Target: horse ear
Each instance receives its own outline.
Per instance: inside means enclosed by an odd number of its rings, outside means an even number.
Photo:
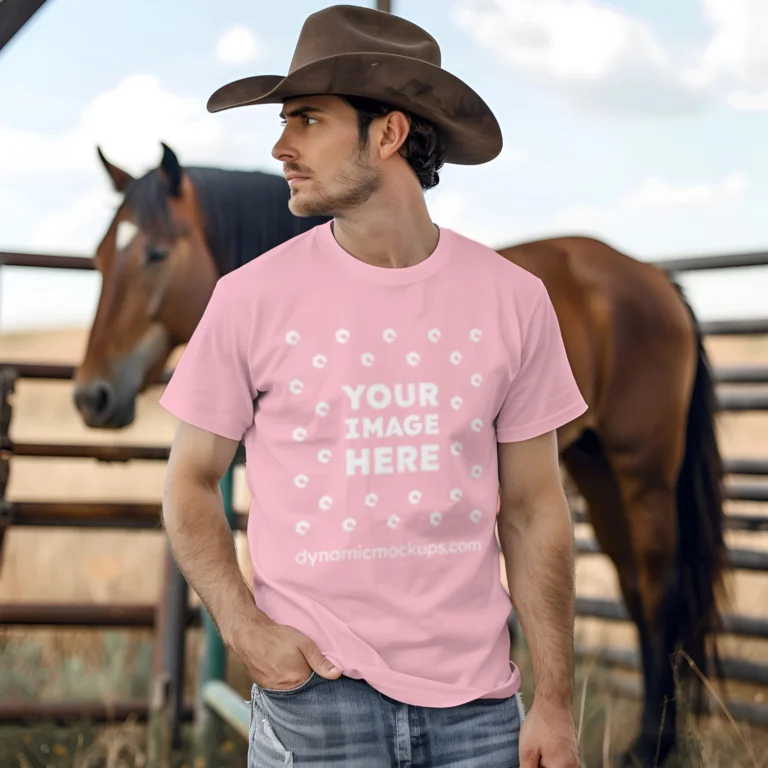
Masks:
[[[97,152],[100,159],[112,181],[114,189],[119,193],[123,193],[127,187],[134,179],[129,173],[119,168],[108,161],[102,152],[100,147],[97,145]]]
[[[176,155],[169,146],[161,142],[163,149],[163,156],[160,166],[160,170],[164,177],[168,186],[169,194],[173,197],[179,197],[182,178],[182,168]]]

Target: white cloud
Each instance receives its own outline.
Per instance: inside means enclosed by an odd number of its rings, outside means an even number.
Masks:
[[[744,91],[734,91],[728,95],[726,102],[731,108],[741,111],[768,111],[768,90],[753,93]]]
[[[768,88],[768,5],[764,0],[701,0],[703,13],[713,28],[712,36],[704,52],[699,66],[689,74],[703,83],[729,77],[752,90]]]
[[[48,174],[54,172],[92,171],[98,164],[95,148],[98,143],[110,158],[133,173],[141,173],[158,162],[161,152],[159,141],[165,141],[178,151],[182,162],[214,162],[224,155],[225,149],[220,123],[208,115],[202,98],[181,96],[164,88],[156,76],[148,74],[126,76],[117,85],[94,98],[82,111],[78,124],[68,131],[56,134],[21,130],[0,124],[0,172],[7,174]]]
[[[620,206],[631,208],[650,208],[661,206],[701,205],[741,196],[748,187],[748,179],[744,173],[737,172],[729,175],[720,183],[700,183],[676,186],[656,178],[649,178],[623,198],[620,202]]]
[[[693,111],[718,98],[735,110],[768,111],[768,8],[767,0],[700,0],[700,11],[712,31],[702,43],[699,54],[682,59],[661,41],[651,24],[601,0],[457,0],[452,13],[454,21],[474,43],[526,76],[553,89],[579,109],[630,112],[668,113]]]
[[[483,223],[483,212],[473,205],[470,198],[465,194],[452,190],[441,191],[435,190],[426,197],[428,207],[432,219],[439,225],[450,229],[464,236],[475,240],[491,247],[498,247],[508,241],[508,236],[503,229],[496,226]]]
[[[453,10],[453,21],[480,47],[489,51],[519,71],[560,90],[562,94],[580,108],[631,111],[674,112],[690,110],[701,103],[702,95],[692,84],[685,82],[651,27],[644,21],[597,0],[459,0]]]
[[[733,172],[719,182],[676,185],[654,177],[649,178],[623,196],[614,204],[584,204],[571,207],[560,212],[555,217],[555,225],[560,228],[596,231],[604,230],[620,219],[635,218],[661,210],[668,211],[675,208],[709,206],[743,198],[749,186],[748,176],[741,172]]]
[[[241,25],[228,30],[218,41],[216,47],[216,55],[218,60],[223,63],[236,65],[249,63],[254,61],[259,57],[261,50],[261,44],[254,32],[246,26]]]
[[[106,231],[107,225],[114,215],[120,197],[105,185],[103,189],[90,191],[76,198],[64,207],[55,209],[44,215],[37,221],[27,247],[32,250],[56,253],[69,252],[80,254],[91,253]]]

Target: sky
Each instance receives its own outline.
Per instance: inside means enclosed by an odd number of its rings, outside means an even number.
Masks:
[[[392,0],[393,11],[427,29],[441,45],[443,66],[475,89],[495,112],[504,134],[504,149],[498,159],[481,166],[444,166],[439,186],[426,194],[434,221],[494,247],[567,234],[590,234],[641,260],[768,249],[768,1],[753,0]],[[269,152],[280,134],[279,107],[269,105],[209,114],[204,106],[211,92],[228,81],[255,74],[286,74],[304,18],[331,3],[314,1],[192,0],[49,0],[0,55],[0,250],[92,255],[120,202],[96,156],[97,144],[111,161],[138,176],[160,163],[162,140],[175,150],[182,164],[282,172]],[[0,268],[0,330],[87,325],[93,318],[100,288],[99,273],[4,268]],[[698,273],[683,280],[697,314],[704,319],[768,316],[768,267]]]

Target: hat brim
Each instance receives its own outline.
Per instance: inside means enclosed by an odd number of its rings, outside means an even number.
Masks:
[[[392,54],[370,53],[350,53],[319,59],[296,70],[285,77],[269,75],[244,78],[225,85],[215,91],[208,100],[207,109],[213,113],[241,106],[281,103],[291,98],[314,95],[350,95],[375,99],[422,117],[436,126],[446,141],[446,162],[467,165],[481,164],[498,157],[503,145],[501,129],[490,108],[478,94],[461,80],[440,67],[412,58]]]

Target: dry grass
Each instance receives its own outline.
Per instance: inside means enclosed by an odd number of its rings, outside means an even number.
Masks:
[[[14,727],[0,728],[0,766],[30,766],[42,768],[139,768],[146,763],[146,728],[130,719],[104,727],[80,723],[65,728],[43,723],[28,728]],[[584,768],[609,768],[634,737],[639,715],[639,701],[616,688],[616,672],[605,670],[594,657],[578,664],[576,678],[578,695],[574,704],[582,761]],[[763,768],[768,765],[768,731],[737,722],[723,705],[721,712],[695,721],[683,695],[678,691],[678,698],[682,703],[679,710],[679,754],[670,760],[667,768]],[[221,748],[219,768],[233,768],[244,764],[246,744],[227,730]],[[174,755],[173,768],[191,767],[193,763],[191,752],[192,733],[188,725],[182,732],[183,748]],[[533,701],[529,657],[523,649],[514,656],[523,673],[524,695],[529,704]],[[241,691],[247,690],[247,682],[241,666],[235,661],[229,668],[229,682]],[[125,666],[125,675],[141,679],[148,685],[148,675],[141,665]],[[194,669],[189,669],[188,690],[193,688]],[[636,683],[638,676],[632,675],[627,678]],[[66,659],[62,657],[62,668],[66,668]]]
[[[0,577],[0,601],[154,602],[159,594],[163,549],[161,536],[151,532],[16,529],[7,534]],[[150,633],[35,630],[0,634],[0,700],[11,695],[29,699],[128,698],[148,695],[151,664]],[[71,383],[21,381],[16,388],[11,434],[16,441],[169,444],[176,424],[157,404],[158,388],[139,398],[137,424],[117,434],[86,430],[71,405]],[[158,501],[164,468],[156,462],[133,462],[128,465],[105,465],[90,461],[14,459],[8,493],[10,499]],[[585,766],[607,766],[634,736],[639,716],[638,702],[610,687],[618,678],[636,682],[638,676],[605,670],[589,660],[579,667],[576,713]],[[768,766],[768,734],[763,730],[733,725],[724,714],[680,725],[687,754],[682,765],[705,765],[709,768]],[[41,334],[0,334],[0,359],[75,363],[80,359],[86,335],[81,328]],[[126,746],[126,739],[143,748],[143,726],[127,723],[105,730],[67,729],[56,734],[83,734],[78,760],[90,755],[94,765],[141,765],[141,753]],[[768,414],[727,414],[718,425],[719,440],[725,455],[768,458]],[[715,364],[768,364],[768,339],[713,338],[707,344]],[[732,610],[764,617],[768,603],[768,579],[765,574],[742,572],[731,578]],[[614,567],[600,556],[581,559],[576,570],[579,594],[600,597],[619,596]],[[632,627],[593,620],[577,621],[577,643],[594,647],[635,645]],[[768,642],[725,638],[723,654],[768,662]],[[73,765],[76,743],[69,740],[67,757],[55,762],[53,752],[17,750],[31,766]],[[728,534],[733,546],[768,549],[768,534]],[[8,731],[0,735],[0,767],[23,765],[16,753],[4,752]],[[247,697],[249,684],[236,663],[230,670],[230,682]],[[245,510],[248,498],[241,470],[236,483],[236,506]],[[237,538],[243,571],[250,572],[243,535]],[[763,512],[756,504],[729,504],[730,511]],[[768,692],[744,688],[744,692],[759,702]],[[30,731],[21,728],[11,741],[19,745]],[[193,664],[187,684],[190,695],[194,686]],[[54,744],[51,727],[46,725],[48,746]],[[109,752],[111,742],[123,746]],[[578,534],[591,535],[587,526]]]

